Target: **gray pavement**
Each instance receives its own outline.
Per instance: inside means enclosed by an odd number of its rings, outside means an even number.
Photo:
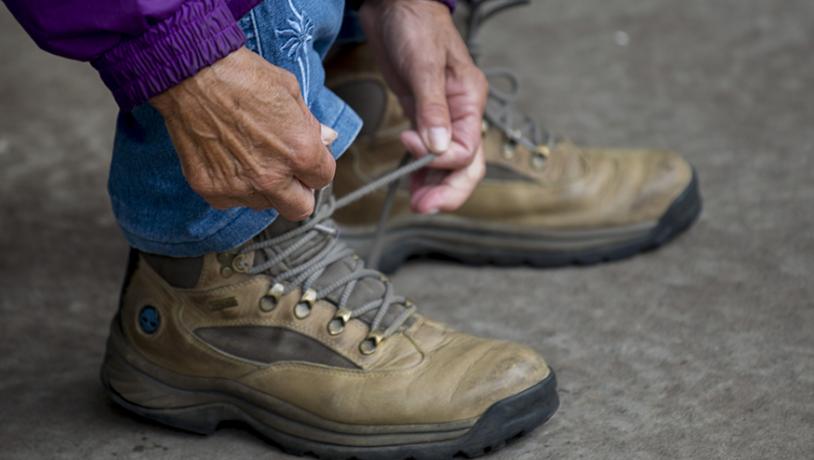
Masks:
[[[648,459],[655,458],[814,459],[814,108],[814,5],[811,1],[705,0],[546,0],[499,17],[483,31],[485,63],[514,66],[523,83],[523,106],[558,131],[592,144],[657,146],[682,150],[699,169],[705,201],[704,215],[689,233],[663,250],[609,265],[558,270],[471,268],[434,261],[412,263],[395,276],[401,291],[417,299],[431,315],[464,330],[526,342],[542,352],[558,371],[563,406],[549,424],[492,457],[496,459]],[[105,187],[116,108],[90,67],[40,53],[3,8],[0,12],[0,350],[0,459],[107,458],[147,459],[286,458],[281,452],[250,434],[230,427],[206,438],[135,421],[107,401],[97,377],[108,323],[113,313],[127,249],[110,212]]]

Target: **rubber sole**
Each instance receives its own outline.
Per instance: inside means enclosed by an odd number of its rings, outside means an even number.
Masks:
[[[506,266],[527,265],[544,268],[549,268],[573,265],[589,265],[622,259],[661,247],[689,228],[701,213],[702,206],[697,177],[694,170],[692,180],[655,225],[632,227],[628,229],[614,229],[580,232],[514,233],[454,225],[435,225],[428,223],[404,226],[387,230],[378,269],[389,273],[396,270],[409,259],[420,257],[431,257],[447,259],[471,265],[493,265]],[[357,231],[352,228],[342,227],[342,238],[363,256],[375,237],[373,230]]]
[[[495,403],[464,433],[454,438],[434,441],[372,446],[355,446],[324,442],[294,435],[263,422],[264,418],[280,418],[280,414],[275,414],[234,396],[196,390],[183,390],[164,384],[134,369],[126,370],[138,375],[128,379],[132,385],[137,378],[141,394],[151,393],[150,399],[154,401],[170,401],[174,403],[170,408],[147,407],[130,401],[113,388],[110,373],[121,373],[121,362],[117,363],[118,369],[111,370],[107,356],[102,369],[102,382],[114,402],[128,411],[142,418],[181,430],[207,435],[215,433],[221,425],[235,422],[248,427],[267,441],[289,454],[336,460],[396,460],[403,459],[426,460],[444,460],[460,456],[472,458],[494,452],[547,421],[557,410],[559,403],[556,387],[556,378],[553,372],[544,380],[522,392]],[[432,439],[434,433],[426,433],[427,439]],[[292,421],[291,426],[303,423]]]

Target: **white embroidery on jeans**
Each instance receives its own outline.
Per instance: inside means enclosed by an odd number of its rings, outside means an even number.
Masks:
[[[303,96],[307,104],[308,97],[310,78],[310,67],[308,57],[309,44],[313,39],[314,26],[311,20],[295,8],[291,0],[288,0],[288,5],[295,18],[286,20],[290,27],[283,29],[275,29],[275,34],[278,38],[287,39],[280,48],[290,58],[296,58],[302,80],[302,86]]]

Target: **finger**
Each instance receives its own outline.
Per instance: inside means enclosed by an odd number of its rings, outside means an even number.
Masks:
[[[229,191],[219,190],[203,189],[198,192],[201,197],[214,208],[222,210],[239,207],[245,207],[257,210],[262,210],[274,208],[274,205],[261,193],[249,184],[245,182],[232,183],[233,186]]]
[[[447,169],[462,169],[472,162],[482,141],[482,127],[483,113],[488,92],[488,85],[481,71],[470,62],[459,65],[453,65],[449,71],[447,87],[447,98],[452,124],[452,141],[449,149],[434,162],[433,167]]]
[[[417,203],[421,203],[426,195],[443,182],[450,171],[436,169],[424,168],[411,175],[410,180],[411,202]],[[435,213],[439,209],[430,209],[428,213]],[[414,211],[418,212],[415,208]]]
[[[323,124],[321,124],[321,138],[324,146],[329,146],[335,141],[338,136],[338,133],[330,127]]]
[[[279,188],[272,193],[263,194],[283,218],[292,221],[300,221],[309,217],[313,212],[315,204],[315,198],[313,189],[308,188],[296,178],[292,178],[285,186]]]
[[[290,155],[291,173],[306,186],[312,189],[320,189],[330,184],[334,178],[335,170],[335,161],[324,142],[330,138],[331,132],[336,133],[332,129],[319,123],[311,113],[305,113],[308,127],[303,129],[298,133],[299,137],[291,140],[295,150]],[[320,140],[316,141],[318,135]]]
[[[259,193],[254,193],[241,196],[227,197],[220,197],[216,200],[209,201],[210,204],[217,209],[221,209],[223,210],[238,207],[245,207],[260,211],[275,208],[275,205],[266,196]]]
[[[305,163],[301,163],[292,168],[292,174],[306,186],[314,190],[322,188],[330,184],[333,180],[335,172],[336,164],[333,157],[325,146],[321,145],[319,147],[320,151],[314,154],[315,159],[309,160]]]
[[[463,145],[457,142],[452,142],[447,151],[443,154],[438,156],[434,161],[429,164],[429,167],[440,169],[460,169],[466,167],[473,161],[476,149],[470,150]],[[429,153],[420,136],[415,130],[406,130],[401,135],[401,140],[407,151],[417,157],[423,157]]]
[[[259,193],[254,193],[254,194],[242,197],[243,206],[250,208],[257,211],[262,211],[270,209],[278,209],[274,202],[266,195]]]
[[[238,207],[255,207],[246,200],[233,197],[218,195],[205,196],[201,195],[202,198],[211,206],[216,209],[225,210]]]
[[[401,133],[400,138],[406,150],[414,156],[418,158],[428,155],[430,153],[417,131],[413,130],[407,130]]]
[[[451,171],[445,175],[439,184],[433,184],[432,178],[425,178],[429,183],[417,184],[411,200],[411,207],[416,212],[424,214],[432,214],[441,211],[452,211],[463,205],[483,177],[485,170],[482,149],[478,149],[476,159],[470,165],[463,169]]]
[[[416,66],[416,73],[410,79],[412,93],[415,99],[415,120],[417,129],[424,143],[431,152],[441,154],[447,151],[451,142],[452,134],[450,115],[447,102],[445,70],[443,66],[434,64]]]

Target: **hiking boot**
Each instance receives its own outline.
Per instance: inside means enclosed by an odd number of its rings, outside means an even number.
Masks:
[[[243,422],[290,453],[333,459],[448,459],[461,452],[471,457],[489,452],[546,421],[558,407],[555,376],[541,357],[526,346],[462,334],[421,316],[410,301],[396,294],[388,278],[369,268],[339,239],[329,215],[340,203],[322,193],[313,217],[299,225],[280,219],[251,241],[235,250],[192,258],[171,258],[132,251],[117,316],[113,319],[101,376],[114,401],[129,411],[157,422],[198,433],[210,434],[224,421]]]
[[[585,148],[544,132],[532,119],[516,112],[512,103],[517,89],[516,80],[509,72],[485,70],[491,81],[508,80],[508,90],[492,86],[483,125],[483,146],[487,164],[485,177],[465,204],[454,212],[420,216],[410,211],[408,187],[400,187],[388,202],[385,192],[374,193],[344,209],[335,216],[346,242],[366,256],[372,247],[371,264],[382,254],[377,266],[385,272],[394,271],[407,257],[432,253],[469,263],[526,264],[545,266],[592,263],[622,258],[660,246],[689,227],[701,210],[701,202],[694,170],[680,155],[666,150]],[[346,45],[335,52],[326,63],[328,86],[355,109],[366,122],[358,139],[337,163],[335,190],[339,197],[398,164],[405,151],[398,134],[411,126],[393,93],[388,90],[366,45]],[[386,202],[392,209],[378,234],[379,215],[376,211]]]

